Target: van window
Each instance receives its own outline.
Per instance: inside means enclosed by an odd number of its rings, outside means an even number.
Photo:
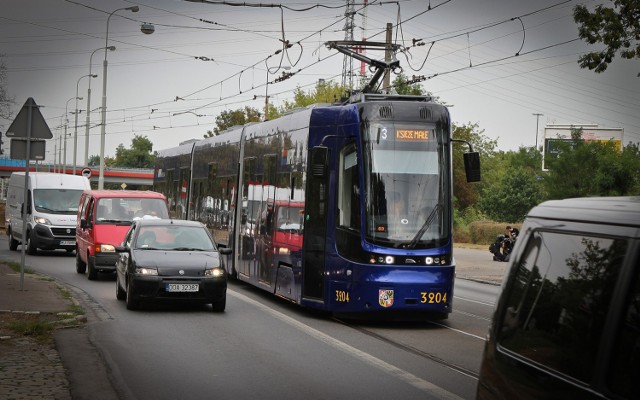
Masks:
[[[640,374],[640,273],[637,273],[630,295],[628,296],[624,310],[620,328],[613,352],[614,358],[609,378],[609,386],[613,392],[626,398],[640,398],[640,386],[637,381]]]
[[[502,324],[498,339],[499,346],[533,362],[584,382],[590,382],[609,305],[627,247],[627,241],[622,239],[538,231],[531,234],[521,258],[514,260],[515,275],[508,293]]]
[[[82,190],[52,189],[36,189],[33,191],[34,195],[34,203],[36,211],[48,213],[67,214],[76,214],[78,211],[80,198],[82,194]]]

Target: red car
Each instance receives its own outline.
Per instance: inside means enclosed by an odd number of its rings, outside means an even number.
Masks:
[[[77,216],[76,239],[76,272],[83,275],[88,268],[88,280],[96,280],[98,272],[111,272],[115,271],[117,255],[115,251],[115,246],[120,245],[134,219],[167,219],[169,216],[166,197],[160,193],[149,191],[91,190],[85,190],[81,197]]]

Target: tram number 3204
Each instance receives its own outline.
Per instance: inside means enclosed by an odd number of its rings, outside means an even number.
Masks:
[[[421,297],[420,302],[424,304],[438,304],[447,302],[447,293],[435,292],[421,292],[420,295]],[[335,302],[348,303],[350,300],[349,291],[337,290],[335,292]]]

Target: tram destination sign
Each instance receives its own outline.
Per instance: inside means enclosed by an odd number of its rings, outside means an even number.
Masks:
[[[395,135],[396,141],[429,141],[429,131],[425,129],[397,129]]]

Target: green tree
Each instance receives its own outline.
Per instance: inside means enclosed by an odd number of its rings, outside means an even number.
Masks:
[[[573,140],[557,143],[558,153],[556,157],[547,157],[545,163],[550,171],[543,181],[548,197],[552,199],[591,196],[640,195],[640,153],[638,145],[630,143],[621,151],[614,142],[585,141],[580,138],[581,130],[577,130],[572,134]]]
[[[514,168],[510,168],[507,173],[503,174],[497,183],[484,187],[481,198],[478,204],[479,208],[492,220],[513,223],[521,222],[529,210],[544,200],[539,180],[525,167],[518,167]]]
[[[339,84],[332,81],[327,82],[321,81],[317,83],[315,88],[305,92],[298,86],[294,91],[294,97],[293,102],[285,101],[279,112],[281,114],[288,110],[301,107],[306,107],[313,104],[322,103],[334,103],[341,100],[348,92],[347,88],[343,87]]]
[[[121,143],[116,149],[116,154],[114,162],[111,166],[117,167],[136,168],[153,168],[156,155],[153,151],[153,146],[150,140],[146,136],[134,135],[130,149],[125,148]]]
[[[432,93],[424,90],[423,86],[419,84],[408,84],[408,78],[404,74],[400,73],[396,77],[392,83],[392,86],[395,90],[397,94],[402,95],[430,96],[433,100],[435,102],[440,104],[447,105],[447,103],[441,100],[440,96],[436,96]]]
[[[422,85],[407,84],[408,78],[404,74],[400,73],[395,78],[392,83],[393,88],[395,89],[397,94],[404,95],[425,95]]]
[[[453,143],[453,178],[455,205],[457,209],[462,210],[475,205],[478,200],[482,185],[485,180],[486,172],[490,170],[491,161],[495,155],[495,150],[497,146],[497,141],[488,139],[484,134],[484,130],[478,130],[478,124],[470,124],[466,125],[454,125],[452,138],[457,139],[466,140],[472,144],[474,150],[480,153],[482,183],[467,183],[465,174],[463,153],[470,151],[467,145],[462,143]]]
[[[98,155],[93,155],[89,157],[88,162],[88,166],[93,167],[99,167],[100,163],[100,156]],[[114,162],[115,162],[115,158],[106,156],[104,157],[105,165],[106,166],[113,166]]]
[[[544,200],[545,196],[540,174],[542,158],[540,153],[533,147],[521,147],[518,151],[500,152],[493,153],[492,157],[487,157],[482,168],[484,172],[482,188],[477,205],[482,214],[494,220],[513,223],[519,222],[529,209]]]
[[[93,155],[89,157],[88,162],[88,166],[99,166],[99,163],[100,159],[99,155]]]
[[[579,26],[579,37],[583,39],[590,44],[600,43],[606,45],[605,49],[588,53],[580,57],[578,61],[581,67],[590,69],[598,73],[605,71],[619,51],[622,58],[629,59],[640,58],[640,0],[612,0],[614,8],[601,5],[596,6],[594,12],[590,12],[585,5],[577,5],[574,9],[574,20]]]
[[[521,168],[529,172],[533,176],[540,176],[542,167],[542,154],[534,147],[520,147],[517,152],[511,152],[506,153],[507,163],[510,168]]]
[[[218,135],[223,131],[237,125],[243,125],[250,122],[256,122],[260,121],[260,113],[256,108],[245,106],[244,108],[228,111],[226,110],[221,112],[216,118],[216,126],[212,131],[208,131],[204,136],[205,138]]]

